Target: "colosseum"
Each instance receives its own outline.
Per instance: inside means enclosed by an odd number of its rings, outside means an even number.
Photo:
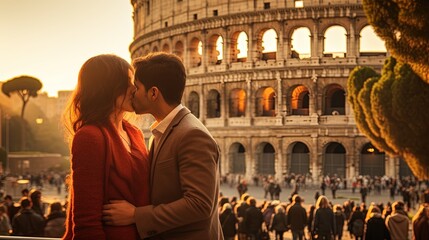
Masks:
[[[132,59],[152,52],[161,51],[174,53],[182,59],[187,70],[187,84],[182,101],[207,127],[218,142],[221,149],[221,174],[241,175],[248,179],[258,175],[274,175],[278,180],[289,174],[304,174],[319,182],[325,175],[336,175],[347,180],[360,175],[401,177],[412,174],[402,159],[386,155],[374,148],[366,137],[357,129],[351,107],[347,100],[347,80],[350,73],[356,66],[363,65],[373,67],[379,72],[388,54],[383,43],[374,33],[365,16],[361,0],[204,0],[132,0],[134,24],[134,39],[130,46]],[[381,47],[373,49],[377,42]]]

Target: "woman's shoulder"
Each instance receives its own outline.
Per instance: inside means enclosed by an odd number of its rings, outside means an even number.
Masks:
[[[84,140],[92,141],[96,140],[97,141],[102,138],[103,138],[103,134],[101,128],[101,127],[94,125],[84,125],[86,126],[82,126],[79,130],[77,130],[74,137],[74,141],[86,141]]]

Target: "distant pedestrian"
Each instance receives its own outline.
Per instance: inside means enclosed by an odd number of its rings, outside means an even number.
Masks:
[[[275,239],[278,240],[283,240],[283,234],[288,230],[288,226],[287,217],[285,213],[285,208],[284,210],[283,206],[280,205],[276,207],[276,213],[273,215],[271,223],[269,228],[270,230],[275,232]]]
[[[232,206],[228,203],[225,203],[222,208],[222,210],[219,217],[223,233],[224,239],[227,240],[234,240],[237,233],[236,223],[237,224],[238,223],[238,219],[237,218],[232,210]]]
[[[18,214],[16,214],[12,222],[13,231],[12,235],[19,236],[24,236],[39,237],[44,235],[44,227],[45,223],[43,218],[32,210],[32,204],[30,199],[26,197],[23,197],[20,202],[21,208]]]
[[[50,205],[50,213],[47,217],[46,224],[44,231],[46,237],[59,238],[63,236],[65,232],[65,225],[66,215],[60,202],[55,202]]]
[[[364,240],[391,240],[390,235],[382,217],[380,209],[377,206],[371,205],[369,209],[368,210],[368,215],[366,221],[365,236]]]
[[[11,225],[10,220],[7,214],[7,207],[3,205],[0,205],[0,235],[10,235],[10,233],[12,229]]]
[[[405,211],[404,210],[404,206],[403,202],[401,202],[397,201],[392,204],[392,214],[386,218],[385,222],[390,234],[392,240],[407,240],[408,238],[409,220],[407,215]]]
[[[346,218],[341,206],[342,205],[335,205],[334,210],[335,227],[334,238],[338,240],[340,240],[342,239],[343,231],[345,220]]]
[[[364,203],[366,202],[366,197],[368,193],[368,188],[366,186],[362,186],[360,190],[361,198],[361,202]]]
[[[244,193],[246,193],[248,191],[247,184],[245,180],[241,180],[237,186],[237,190],[240,198]]]
[[[335,227],[334,216],[333,212],[326,197],[322,195],[323,196],[320,196],[316,204],[316,210],[314,220],[314,230],[316,233],[319,239],[327,240],[331,240],[332,236],[335,231]]]
[[[360,206],[355,206],[351,214],[350,218],[348,222],[348,230],[350,233],[350,235],[355,237],[355,239],[361,239],[363,238],[364,228],[365,215],[362,213],[361,208]]]
[[[305,227],[307,224],[307,214],[305,209],[302,205],[303,199],[297,194],[293,196],[291,205],[287,208],[287,214],[288,224],[292,232],[292,234],[293,240],[303,240],[304,238],[304,231]]]
[[[245,214],[243,220],[243,225],[247,235],[247,239],[250,240],[257,240],[261,231],[263,221],[263,217],[262,213],[260,209],[256,207],[256,202],[255,198],[251,197],[250,196],[247,200],[247,204],[250,206],[246,209]]]

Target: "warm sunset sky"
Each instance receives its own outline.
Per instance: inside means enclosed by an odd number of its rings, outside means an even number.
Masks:
[[[78,71],[83,63],[89,58],[98,54],[111,53],[118,55],[130,62],[130,55],[128,49],[129,45],[132,41],[133,30],[132,15],[132,8],[130,0],[0,0],[0,81],[4,81],[20,75],[31,75],[41,80],[44,85],[42,91],[48,92],[50,96],[56,96],[58,90],[65,90],[74,89],[76,84]]]

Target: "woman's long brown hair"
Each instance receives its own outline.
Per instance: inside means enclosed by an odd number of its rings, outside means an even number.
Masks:
[[[81,68],[78,77],[78,82],[76,88],[70,98],[67,106],[63,115],[63,122],[70,139],[82,126],[89,124],[101,125],[106,124],[109,120],[110,115],[114,112],[115,108],[116,99],[127,91],[131,80],[129,76],[129,72],[132,68],[127,61],[115,55],[107,54],[103,54],[91,58],[86,61]]]

